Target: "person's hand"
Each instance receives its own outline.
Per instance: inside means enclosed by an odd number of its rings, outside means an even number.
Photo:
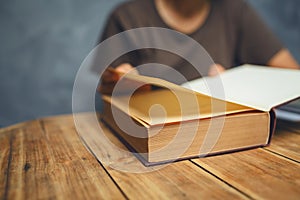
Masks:
[[[111,94],[115,85],[120,78],[120,75],[117,73],[111,70],[105,70],[101,78],[101,82],[97,89],[97,91],[103,94]],[[137,72],[132,65],[128,64],[129,63],[125,63],[120,65],[114,69],[119,72],[126,73],[127,73],[133,70],[136,72],[132,72],[134,73],[138,73]]]
[[[215,64],[211,66],[208,73],[209,76],[215,76],[225,71],[226,70],[222,65],[218,64]]]

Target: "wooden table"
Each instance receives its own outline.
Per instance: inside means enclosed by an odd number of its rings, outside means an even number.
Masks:
[[[98,161],[84,146],[79,138],[75,128],[72,115],[66,115],[35,120],[0,129],[0,199],[72,199],[187,199],[300,199],[300,124],[279,123],[271,144],[269,147],[223,155],[189,160],[173,163],[156,171],[140,174],[120,172]]]

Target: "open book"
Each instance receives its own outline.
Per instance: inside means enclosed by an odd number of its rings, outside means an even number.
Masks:
[[[197,79],[179,86],[160,79],[138,75],[128,74],[123,76],[124,84],[135,85],[134,83],[150,85],[156,89],[137,91],[130,94],[119,94],[111,96],[103,96],[104,104],[103,119],[127,145],[132,150],[139,153],[141,159],[145,165],[149,165],[200,156],[212,155],[268,145],[274,128],[275,116],[271,108],[299,97],[300,93],[299,83],[300,71],[278,69],[248,65],[229,70],[217,77]]]

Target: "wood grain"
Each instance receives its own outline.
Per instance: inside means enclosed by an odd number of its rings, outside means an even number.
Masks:
[[[270,146],[265,148],[266,149],[286,157],[299,163],[300,163],[300,134],[289,132],[283,131],[285,132],[277,132],[274,136],[273,138]]]
[[[256,149],[254,150],[246,151],[201,159],[194,159],[193,161],[234,187],[244,192],[254,199],[287,199],[299,199],[300,195],[300,165],[297,163],[261,149]]]
[[[4,197],[6,196],[7,186],[8,174],[10,155],[10,149],[11,151],[10,144],[11,140],[9,135],[8,134],[4,132],[0,132],[0,197]]]
[[[298,123],[279,122],[278,126],[277,124],[277,129],[275,133],[272,138],[272,140],[270,146],[265,148],[266,149],[271,151],[272,152],[279,154],[297,162],[300,163],[300,124]]]
[[[298,125],[289,126],[285,124],[280,126],[274,136],[272,143],[269,147],[205,158],[177,162],[169,165],[150,168],[153,172],[143,173],[128,173],[125,169],[133,169],[139,171],[150,169],[141,164],[139,160],[128,151],[115,135],[104,125],[100,124],[104,134],[100,134],[91,124],[90,114],[81,114],[80,130],[89,137],[91,145],[89,150],[93,152],[94,156],[86,149],[79,137],[75,127],[72,115],[59,116],[26,122],[9,127],[0,130],[0,199],[147,199],[278,199],[299,199],[300,194],[299,131]],[[128,167],[121,171],[115,170],[123,167]]]
[[[10,166],[5,176],[6,182],[1,179],[1,197],[12,199],[62,199],[69,198],[88,199],[92,198],[119,199],[125,198],[122,193],[109,177],[105,171],[95,160],[82,145],[76,133],[72,124],[60,123],[66,118],[59,118],[56,125],[52,119],[28,122],[25,127],[9,130],[9,133],[1,133],[1,144],[5,143],[7,149],[1,152],[1,169],[5,170],[5,165]],[[71,121],[72,117],[67,117],[67,121]],[[5,184],[4,189],[2,185]]]
[[[81,130],[85,132],[90,131],[88,137],[91,137],[98,142],[94,143],[90,143],[92,148],[93,153],[97,156],[99,160],[106,160],[108,154],[111,160],[103,165],[115,181],[121,188],[129,199],[194,199],[198,198],[211,199],[245,199],[247,197],[222,182],[190,162],[186,161],[174,163],[167,165],[149,168],[142,165],[142,164],[135,156],[131,154],[115,135],[105,126],[101,122],[100,125],[105,134],[101,134],[91,127],[92,127],[90,116],[84,115],[79,117],[84,122],[81,126]],[[121,152],[116,150],[115,146],[127,152]],[[104,137],[109,140],[111,144],[107,143]],[[89,140],[91,138],[85,138]]]
[[[156,171],[140,174],[135,174],[122,172],[107,168],[111,175],[130,199],[248,199],[247,197],[201,169],[189,161],[183,161],[181,162],[173,163]]]

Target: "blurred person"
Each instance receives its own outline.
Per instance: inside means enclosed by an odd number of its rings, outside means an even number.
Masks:
[[[243,0],[136,0],[123,3],[119,6],[111,13],[99,42],[124,31],[136,28],[145,27],[159,27],[171,29],[185,34],[192,38],[202,45],[216,64],[213,66],[206,66],[205,73],[200,75],[193,71],[193,66],[183,59],[172,53],[156,49],[144,49],[133,51],[122,56],[110,65],[117,70],[125,73],[131,71],[137,66],[148,63],[160,63],[171,67],[177,70],[188,80],[192,80],[203,75],[208,75],[213,76],[227,69],[244,64],[254,64],[285,68],[299,69],[299,65],[290,53],[260,18],[256,12],[252,9],[248,3]],[[102,75],[101,82],[99,89],[100,93],[111,93],[112,89],[119,77],[111,71],[106,70]]]

